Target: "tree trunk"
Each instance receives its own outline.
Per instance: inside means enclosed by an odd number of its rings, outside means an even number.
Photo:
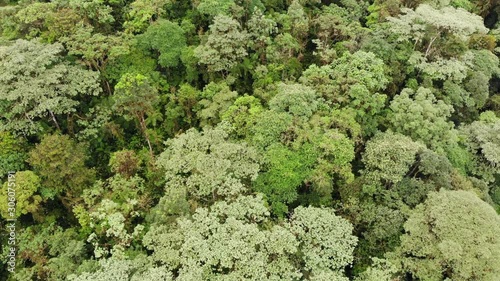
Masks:
[[[149,149],[151,157],[151,159],[154,159],[154,155],[150,139],[149,135],[147,132],[146,122],[145,121],[144,114],[141,114],[139,118],[141,129],[145,137],[148,144]]]
[[[440,34],[439,33],[434,37],[432,38],[426,50],[424,58],[425,57],[427,57],[430,52],[432,45],[436,39],[437,39]]]
[[[109,95],[112,95],[112,91],[109,83],[106,79],[104,81]]]
[[[51,110],[49,110],[50,116],[51,114],[52,119],[54,122],[58,130],[61,131],[61,129],[55,117],[55,116]]]

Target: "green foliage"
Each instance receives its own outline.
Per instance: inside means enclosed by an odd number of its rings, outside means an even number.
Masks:
[[[331,196],[334,187],[333,184],[339,185],[349,183],[354,180],[351,163],[355,157],[354,144],[352,140],[348,138],[345,134],[341,133],[336,129],[331,129],[326,131],[320,136],[316,136],[312,141],[313,145],[319,149],[319,154],[314,172],[309,180],[311,181],[315,190],[321,194]]]
[[[295,0],[289,5],[287,12],[287,18],[289,26],[288,30],[291,34],[294,38],[296,38],[300,43],[307,34],[309,27],[310,23],[308,18],[303,7],[299,1]]]
[[[409,137],[389,131],[387,132],[378,134],[369,141],[366,145],[363,157],[363,161],[365,165],[365,173],[377,180],[381,180],[386,183],[397,183],[403,179],[410,167],[416,160],[416,156],[421,150],[425,148],[422,144],[412,141]]]
[[[295,56],[297,55],[301,47],[299,42],[289,33],[283,33],[277,35],[272,43],[266,49],[266,57],[269,62],[273,63],[289,65],[296,60]],[[296,66],[293,68],[297,68]]]
[[[80,240],[75,229],[64,229],[54,224],[44,225],[31,226],[21,230],[17,238],[18,244],[18,256],[24,261],[17,263],[18,267],[15,272],[10,277],[14,280],[50,280],[61,281],[66,280],[66,276],[75,271],[87,256],[85,249],[84,242]],[[9,247],[4,247],[2,257],[5,258]]]
[[[8,172],[16,172],[17,259],[16,272],[8,272],[9,247],[2,247],[0,281],[29,280],[131,280],[228,280],[392,281],[399,280],[496,280],[499,275],[498,216],[488,204],[500,212],[500,101],[499,26],[496,0],[191,0],[58,0],[52,1],[0,0],[0,215],[8,219]],[[1,245],[10,245],[4,234]]]
[[[470,172],[474,175],[479,177],[487,181],[495,181],[495,176],[500,172],[499,168],[500,158],[499,156],[500,146],[499,134],[500,130],[500,119],[495,116],[493,112],[484,112],[481,115],[479,120],[467,125],[463,126],[460,131],[461,135],[464,137],[463,142],[472,160],[468,167]]]
[[[176,23],[166,20],[159,20],[148,27],[145,33],[137,36],[138,46],[143,49],[155,53],[159,53],[158,60],[158,64],[164,67],[176,67],[180,61],[181,51],[186,47],[186,38],[183,29]]]
[[[317,110],[319,101],[316,92],[309,87],[298,84],[280,84],[277,89],[277,93],[269,102],[270,109],[279,112],[284,112],[296,117],[308,119]]]
[[[19,35],[17,29],[17,24],[14,18],[14,17],[19,9],[19,7],[15,6],[2,6],[4,5],[0,6],[0,33],[3,38],[8,39],[13,39],[17,37]]]
[[[69,275],[67,280],[74,281],[111,281],[128,280],[130,275],[140,270],[139,269],[144,266],[144,262],[133,261],[119,258],[111,258],[107,259],[103,259],[99,260],[98,268],[93,272],[84,272],[78,275],[74,274]],[[159,269],[151,269],[143,275],[137,274],[137,277],[142,276],[145,278],[152,277],[149,280],[163,280],[168,281],[172,280],[171,274],[162,274]],[[131,279],[135,281],[144,280],[148,280],[148,279],[135,278]]]
[[[100,33],[96,33],[92,27],[83,27],[77,29],[72,33],[60,39],[66,46],[70,54],[73,55],[80,56],[82,60],[89,68],[93,68],[95,70],[104,71],[106,68],[108,63],[117,57],[128,53],[129,49],[128,38],[121,35],[107,35]]]
[[[39,175],[42,181],[42,197],[47,198],[52,198],[55,196],[62,196],[63,202],[69,200],[66,204],[70,203],[80,195],[83,189],[92,183],[94,176],[94,172],[85,166],[86,152],[83,146],[75,142],[66,135],[46,135],[42,140],[29,154],[28,162],[33,167],[33,171]]]
[[[251,96],[244,96],[242,97],[238,97],[235,101],[225,112],[222,116],[222,120],[227,121],[232,125],[235,131],[238,136],[245,136],[249,135],[249,130],[257,121],[257,117],[264,110],[259,99],[255,97]]]
[[[259,9],[255,9],[251,17],[247,23],[249,35],[252,39],[251,47],[258,53],[262,63],[265,59],[265,50],[268,45],[272,43],[271,39],[271,35],[277,32],[277,23],[272,19],[265,16],[263,12]]]
[[[113,23],[115,19],[112,14],[113,10],[109,4],[118,4],[117,0],[70,0],[68,4],[70,8],[77,10],[83,17],[97,25],[103,25]]]
[[[199,62],[208,66],[208,70],[211,71],[217,72],[230,69],[233,67],[247,55],[246,44],[248,35],[245,31],[241,31],[241,26],[237,21],[227,16],[219,15],[214,18],[213,24],[210,27],[210,32],[208,35],[204,44],[198,46],[194,51],[195,56],[199,59]]]
[[[52,43],[63,38],[63,37],[70,36],[83,26],[89,27],[89,25],[86,21],[85,16],[80,12],[82,11],[66,5],[60,5],[60,3],[46,3],[34,2],[27,5],[21,5],[21,6],[15,17],[15,25],[16,31],[27,39],[32,39],[38,36],[42,38],[45,41]]]
[[[453,111],[453,107],[444,103],[443,101],[437,100],[430,89],[423,88],[419,88],[416,92],[411,89],[406,88],[397,96],[392,101],[390,107],[392,111],[390,118],[391,128],[396,132],[411,136],[413,140],[420,141],[434,149],[441,149],[456,142],[456,133],[453,129],[453,124],[447,120]]]
[[[21,171],[14,174],[15,181],[13,181],[16,185],[9,185],[8,181],[4,183],[2,188],[0,191],[0,201],[3,205],[0,207],[1,215],[6,219],[10,219],[14,216],[10,215],[8,203],[8,198],[13,196],[8,196],[10,186],[10,190],[14,191],[16,202],[14,217],[18,218],[19,216],[31,213],[35,217],[39,216],[40,208],[40,204],[43,200],[39,193],[38,193],[41,187],[41,182],[39,177],[31,171]]]
[[[264,111],[256,116],[257,120],[254,126],[250,128],[248,137],[251,144],[260,149],[265,149],[271,145],[280,141],[283,133],[291,126],[293,116],[283,112],[281,113],[271,110],[267,110],[269,111]]]
[[[169,0],[158,0],[150,1],[140,0],[136,0],[129,5],[130,10],[128,12],[127,16],[127,20],[122,24],[127,32],[142,32],[147,29],[149,25],[155,18],[159,18],[161,16],[165,13],[164,6],[172,2]]]
[[[82,195],[83,201],[81,204],[74,206],[72,210],[79,222],[82,234],[88,237],[86,241],[92,245],[94,249],[94,256],[97,258],[102,258],[112,254],[117,256],[124,254],[131,245],[137,244],[137,240],[143,232],[144,225],[137,223],[140,219],[144,217],[144,210],[150,207],[150,196],[147,192],[144,179],[137,176],[126,178],[118,174],[104,181],[98,180],[92,187],[85,189]]]
[[[457,43],[462,42],[466,42],[471,35],[477,33],[484,34],[489,31],[484,25],[481,17],[477,15],[470,13],[463,9],[458,9],[451,7],[444,7],[440,9],[436,9],[426,4],[422,4],[413,10],[406,8],[401,9],[404,14],[397,18],[389,17],[391,28],[398,36],[398,41],[411,41],[425,57],[432,56],[438,58],[442,56],[449,56],[455,53],[451,50],[442,47],[456,47]],[[457,42],[451,46],[445,44],[453,40],[457,40]]]
[[[200,107],[197,112],[197,116],[200,120],[201,127],[209,125],[213,126],[220,122],[222,116],[233,102],[237,99],[238,93],[230,89],[228,85],[224,82],[220,83],[213,83],[206,85],[201,94],[202,99],[198,103]]]
[[[312,280],[316,280],[314,276],[326,276],[342,279],[343,271],[345,266],[351,263],[353,258],[352,253],[357,243],[357,238],[352,235],[353,228],[351,224],[346,220],[335,215],[331,209],[307,207],[298,206],[294,211],[290,219],[289,228],[292,233],[296,236],[299,243],[299,248],[305,263],[304,269],[312,275]]]
[[[131,225],[134,218],[139,217],[140,213],[136,210],[139,202],[135,199],[128,198],[127,201],[118,203],[105,198],[95,206],[92,209],[88,214],[88,225],[83,224],[82,227],[88,227],[93,231],[89,236],[87,240],[94,248],[94,256],[99,259],[110,254],[117,255],[121,255],[130,244],[141,235],[144,229],[144,225],[138,224]],[[80,214],[80,223],[87,221],[83,220]]]
[[[17,40],[12,45],[0,47],[0,90],[3,94],[0,100],[2,111],[0,111],[0,130],[9,131],[18,135],[22,134],[30,135],[43,131],[43,121],[51,120],[58,127],[56,115],[65,115],[74,113],[84,95],[98,95],[101,91],[98,84],[98,74],[94,72],[85,70],[64,61],[60,55],[63,50],[61,44],[46,45],[33,41]]]
[[[134,120],[138,122],[140,130],[144,135],[148,144],[151,156],[153,156],[153,149],[150,135],[147,126],[146,116],[153,116],[157,118],[162,118],[155,113],[155,106],[159,100],[157,89],[151,84],[146,76],[139,74],[126,73],[121,77],[119,82],[115,87],[115,93],[113,97],[113,109],[118,113],[123,114],[123,117],[129,120]]]
[[[410,58],[409,61],[416,69],[420,70],[425,78],[432,80],[442,80],[440,81],[449,80],[455,82],[460,82],[464,80],[467,76],[468,66],[471,62],[473,56],[471,52],[468,52],[459,59],[455,58],[448,59],[444,59],[440,58],[434,61],[430,61],[419,52],[415,52]]]
[[[291,218],[283,225],[269,225],[270,215],[261,196],[241,196],[230,202],[221,201],[214,203],[210,209],[198,208],[191,218],[178,219],[175,228],[169,228],[164,225],[155,225],[144,238],[144,244],[153,252],[152,259],[160,265],[178,273],[177,280],[207,280],[215,278],[226,280],[246,279],[259,280],[275,279],[280,280],[320,280],[321,276],[335,277],[335,280],[347,280],[343,275],[343,268],[352,258],[352,252],[357,240],[351,235],[352,227],[349,222],[334,215],[331,210],[316,208],[297,208]],[[308,265],[303,272],[296,266],[301,263]]]
[[[125,113],[123,117],[130,119],[136,118],[145,114],[150,113],[154,110],[154,106],[158,101],[157,91],[149,81],[149,79],[143,75],[137,74],[125,73],[115,87],[115,94],[113,97],[114,103],[113,107],[119,113]]]
[[[258,155],[254,149],[243,143],[238,143],[230,140],[227,123],[215,128],[207,128],[202,132],[191,129],[173,139],[167,140],[167,149],[159,156],[157,163],[165,172],[166,187],[166,194],[173,192],[177,194],[181,191],[189,196],[184,200],[191,199],[201,202],[210,202],[222,198],[231,198],[240,194],[248,193],[249,184],[256,179],[259,168]]]
[[[385,105],[386,95],[380,94],[376,91],[383,90],[389,81],[385,74],[385,68],[382,60],[378,58],[371,52],[359,51],[353,54],[346,52],[341,58],[334,60],[331,64],[319,67],[313,64],[305,71],[300,79],[301,82],[313,88],[325,99],[325,103],[333,107],[338,105],[356,109],[357,115],[357,121],[364,126],[367,134],[373,134],[377,125],[377,116]]]
[[[141,160],[133,150],[121,150],[123,151],[118,151],[112,154],[110,160],[109,165],[111,169],[115,174],[119,174],[125,178],[129,178],[137,173],[140,168],[141,164]]]
[[[214,17],[220,14],[226,15],[230,15],[230,11],[231,7],[235,4],[234,0],[201,0],[197,6],[196,7],[196,8],[200,13],[208,15],[212,17]]]
[[[7,132],[0,132],[0,178],[6,177],[9,172],[13,172],[23,170],[25,166],[24,162],[27,157],[26,153],[23,151],[22,146],[23,142],[20,138],[16,138],[11,134]]]
[[[333,79],[337,85],[341,90],[346,91],[348,87],[356,83],[363,85],[370,91],[375,91],[384,89],[385,86],[388,81],[384,74],[384,67],[383,62],[372,53],[360,51],[353,54],[346,53],[340,58],[332,63]]]
[[[318,47],[319,53],[320,60],[325,63],[329,63],[338,56],[336,54],[348,50],[354,51],[357,46],[356,37],[363,35],[366,31],[361,26],[359,19],[362,14],[362,7],[355,1],[342,1],[342,7],[333,3],[327,6],[323,6],[321,13],[318,14],[313,21],[313,23],[317,28],[316,36],[319,38],[313,41]]]
[[[299,151],[293,151],[281,145],[272,145],[265,154],[264,162],[265,172],[260,174],[255,183],[255,190],[264,194],[269,202],[274,213],[279,216],[283,216],[288,210],[287,205],[297,200],[298,196],[297,188],[312,174],[312,167],[316,159],[318,152],[310,145],[305,145],[301,147]]]
[[[189,46],[182,49],[180,58],[182,62],[186,69],[186,75],[185,77],[186,81],[190,82],[194,82],[198,79],[198,75],[200,74],[197,68],[198,63],[198,59],[195,55],[195,47],[193,46]]]
[[[395,280],[394,276],[397,272],[397,267],[390,262],[386,260],[375,258],[373,258],[373,265],[365,271],[359,275],[360,276],[354,280],[359,281],[388,281]]]
[[[122,75],[129,73],[139,73],[147,77],[153,81],[159,82],[160,78],[159,74],[156,70],[157,64],[156,60],[148,56],[143,52],[136,47],[135,48],[131,48],[129,53],[120,55],[114,58],[108,65],[102,74],[105,78],[111,82],[115,83],[119,81]]]
[[[394,261],[401,265],[401,271],[410,273],[414,278],[425,280],[442,280],[448,278],[454,280],[469,280],[474,277],[483,280],[494,280],[498,275],[500,251],[500,242],[496,234],[500,229],[500,220],[493,208],[481,200],[474,193],[463,191],[442,191],[438,193],[430,193],[428,199],[414,210],[405,225],[405,233],[401,238],[401,246],[394,254]]]
[[[169,95],[165,110],[166,110],[164,126],[167,132],[172,135],[182,129],[188,128],[197,124],[196,110],[198,109],[198,103],[201,99],[201,91],[200,91],[188,84],[182,84],[176,92]]]
[[[191,219],[181,219],[176,223],[176,227],[170,230],[164,226],[156,226],[144,237],[144,243],[149,249],[154,250],[153,259],[171,270],[177,269],[179,275],[177,280],[208,280],[214,278],[223,278],[228,280],[241,279],[265,279],[269,277],[276,279],[294,279],[300,277],[298,270],[294,268],[289,255],[296,252],[298,244],[293,235],[281,226],[277,225],[269,229],[263,229],[259,227],[269,221],[269,214],[261,197],[249,197],[239,197],[233,203],[219,202],[215,203],[210,209],[199,208]]]

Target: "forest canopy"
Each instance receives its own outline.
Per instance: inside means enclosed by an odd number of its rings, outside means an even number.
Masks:
[[[493,0],[253,0],[0,0],[0,242],[0,281],[222,280],[400,281],[500,280],[500,2]]]

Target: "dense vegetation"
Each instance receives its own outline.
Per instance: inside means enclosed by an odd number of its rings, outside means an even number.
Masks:
[[[0,0],[0,180],[0,222],[3,232],[8,224],[8,172],[16,171],[17,262],[15,272],[8,272],[8,235],[1,236],[0,280],[71,280],[75,281],[170,280],[314,280],[319,281],[464,280],[491,281],[500,280],[500,39],[500,4],[494,0],[97,0],[12,1]]]

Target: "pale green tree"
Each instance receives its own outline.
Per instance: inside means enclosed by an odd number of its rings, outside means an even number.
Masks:
[[[447,80],[459,83],[466,78],[474,57],[473,53],[469,51],[457,58],[453,57],[448,59],[438,58],[434,60],[430,60],[423,56],[422,52],[414,52],[409,59],[408,62],[418,70],[422,72],[422,76],[430,80]]]
[[[129,4],[129,10],[126,16],[126,20],[123,24],[126,32],[130,32],[134,33],[138,32],[142,32],[157,19],[165,13],[164,7],[172,2],[169,0],[158,0],[150,1],[140,0],[136,0]]]
[[[487,111],[482,113],[479,119],[470,124],[465,125],[461,127],[459,132],[463,139],[462,141],[471,158],[468,168],[472,174],[483,179],[488,182],[493,182],[495,178],[500,172],[500,120],[492,111]]]
[[[144,273],[140,272],[145,268],[149,268],[147,263],[144,258],[139,257],[133,260],[117,257],[113,257],[108,259],[100,259],[97,268],[92,272],[84,272],[80,274],[69,274],[66,280],[71,281],[114,281],[131,280],[135,281],[146,280],[160,280],[169,281],[173,280],[170,272],[162,274],[159,269],[146,269]],[[140,279],[141,276],[145,279]]]
[[[217,83],[212,82],[205,86],[201,95],[202,99],[198,102],[199,108],[196,114],[200,121],[201,126],[209,125],[213,126],[220,122],[222,116],[233,102],[235,101],[238,95],[237,91],[232,91],[228,85],[225,82]]]
[[[388,260],[376,258],[372,258],[373,263],[370,267],[363,272],[357,277],[354,279],[357,281],[391,281],[396,280],[395,275],[397,274],[398,268]]]
[[[245,31],[241,31],[241,27],[239,23],[230,17],[222,15],[217,15],[210,27],[210,31],[206,39],[203,44],[197,47],[194,51],[195,56],[198,58],[200,63],[208,66],[208,70],[213,72],[226,71],[233,67],[244,58],[247,54],[246,46],[247,44],[248,35]]]
[[[284,112],[296,117],[305,119],[306,120],[314,114],[319,106],[320,101],[316,91],[310,87],[299,84],[286,84],[282,83],[278,85],[277,93],[269,102],[269,108],[277,112]]]
[[[82,201],[71,208],[81,227],[80,230],[81,234],[87,236],[87,242],[94,247],[94,256],[100,259],[109,255],[120,255],[127,251],[131,245],[139,242],[138,238],[144,229],[144,225],[136,222],[141,220],[145,214],[145,210],[151,207],[151,199],[145,186],[145,180],[137,176],[126,178],[119,174],[117,174],[103,181],[98,179],[93,186],[86,188],[81,195]]]
[[[391,110],[390,117],[391,128],[396,132],[409,136],[416,141],[420,141],[434,149],[442,149],[447,146],[452,145],[457,142],[456,134],[453,123],[447,120],[453,111],[453,107],[444,103],[443,101],[437,100],[430,89],[420,87],[417,91],[407,88],[402,90],[402,92],[393,99],[390,105]]]
[[[208,202],[222,198],[230,198],[249,191],[249,184],[256,179],[259,168],[259,156],[255,150],[244,143],[237,143],[229,139],[229,126],[226,122],[216,128],[207,128],[201,132],[191,129],[173,139],[167,141],[167,149],[158,157],[157,164],[165,171],[166,193],[180,191],[184,191],[189,196],[184,200],[191,199],[202,202]]]
[[[39,218],[41,206],[43,199],[39,193],[41,186],[41,180],[36,174],[31,171],[20,171],[14,174],[15,179],[14,184],[10,186],[8,181],[4,183],[2,188],[0,191],[0,201],[2,205],[0,209],[2,217],[6,219],[18,218],[19,216],[31,213],[34,218]],[[8,209],[9,207],[8,203],[9,193],[15,195],[16,204],[14,208],[13,216],[12,217]]]
[[[87,215],[84,210],[79,208],[73,209],[81,224],[84,229],[88,227],[92,232],[88,237],[86,241],[90,243],[94,248],[94,256],[99,259],[110,254],[119,255],[123,254],[127,248],[131,246],[131,243],[141,235],[145,227],[141,224],[133,224],[132,221],[136,218],[141,216],[138,210],[138,200],[129,197],[125,202],[118,203],[108,199],[104,199],[92,208]]]
[[[247,21],[247,29],[249,33],[251,39],[250,47],[256,51],[259,56],[261,63],[265,63],[266,55],[266,47],[272,43],[271,36],[278,32],[277,23],[273,19],[268,17],[259,9],[255,9],[252,14],[251,18]]]
[[[261,149],[265,149],[275,143],[279,143],[281,139],[282,135],[288,128],[292,126],[293,116],[285,112],[277,112],[273,110],[266,110],[256,115],[256,121],[255,125],[251,126],[247,137],[249,142],[255,147]]]
[[[378,121],[377,117],[381,112],[385,105],[386,95],[378,93],[385,88],[389,80],[385,73],[385,66],[383,61],[374,54],[370,52],[359,51],[352,54],[345,52],[342,57],[335,59],[332,63],[320,67],[314,64],[304,71],[299,81],[304,84],[313,88],[324,98],[326,104],[332,107],[339,105],[355,109],[357,122],[363,125],[366,133],[372,134],[376,129]]]
[[[492,207],[480,199],[473,193],[465,191],[448,191],[443,190],[430,193],[426,201],[414,209],[404,227],[406,232],[401,238],[401,246],[391,255],[394,262],[400,266],[403,273],[408,273],[415,278],[422,280],[494,280],[500,275],[500,241],[497,234],[500,230],[500,218]]]
[[[295,208],[287,226],[291,232],[295,235],[300,243],[298,247],[303,256],[302,258],[305,263],[303,270],[307,272],[311,276],[310,280],[349,280],[344,275],[343,271],[346,266],[352,263],[353,259],[353,251],[358,239],[352,235],[353,228],[349,221],[335,215],[332,209],[325,208],[304,207],[300,206]],[[325,276],[320,279],[319,276]],[[323,278],[328,276],[329,279]]]
[[[363,162],[365,165],[365,173],[376,180],[380,180],[387,184],[391,184],[400,182],[406,174],[411,166],[416,160],[417,154],[426,147],[422,144],[414,141],[410,138],[401,134],[388,131],[387,132],[378,134],[368,142],[367,142],[363,156]]]
[[[352,252],[358,240],[352,234],[352,225],[346,220],[335,215],[332,209],[305,207],[298,207],[292,216],[282,224],[272,224],[269,211],[265,205],[265,201],[260,194],[253,196],[241,196],[229,202],[225,201],[216,202],[209,208],[198,208],[190,218],[181,218],[171,227],[162,224],[154,225],[145,236],[143,242],[148,249],[153,251],[151,262],[177,273],[175,280],[317,280],[348,280],[343,273],[343,268],[352,262]]]
[[[409,41],[415,45],[425,58],[430,57],[434,52],[437,55],[446,51],[444,49],[447,45],[447,40],[451,41],[453,36],[462,42],[466,41],[471,35],[477,33],[484,34],[489,31],[484,25],[483,20],[480,16],[470,13],[463,9],[450,7],[445,7],[440,9],[436,9],[426,4],[423,4],[414,10],[406,8],[402,9],[403,14],[397,18],[388,17],[388,19],[391,24],[391,30],[398,35],[398,41]]]
[[[0,114],[0,129],[4,131],[10,131],[16,134],[31,135],[42,131],[42,121],[52,121],[56,128],[61,128],[57,119],[58,115],[66,115],[74,113],[82,98],[87,95],[98,96],[101,91],[98,80],[98,72],[89,71],[65,62],[60,54],[63,50],[62,45],[58,44],[45,45],[35,41],[18,40],[7,46],[0,46],[0,91],[2,95],[0,99],[3,108]]]
[[[499,66],[498,59],[494,54],[487,50],[473,50],[467,52],[459,58],[439,59],[430,62],[422,57],[422,53],[416,53],[412,55],[409,61],[420,72],[419,75],[422,79],[425,85],[440,85],[442,82],[442,90],[434,94],[448,104],[453,105],[455,109],[454,115],[455,119],[458,117],[466,122],[470,122],[470,116],[477,116],[479,111],[486,103],[489,96],[489,83],[490,79],[499,74]]]
[[[222,116],[222,120],[227,121],[232,125],[237,135],[243,137],[249,135],[249,130],[257,121],[259,114],[264,111],[264,109],[259,99],[253,96],[243,96],[237,98],[233,104],[226,110]]]
[[[291,254],[296,253],[298,244],[293,234],[279,225],[271,226],[267,229],[260,228],[270,221],[269,213],[261,196],[243,196],[230,203],[223,201],[217,202],[208,209],[199,207],[190,219],[184,218],[178,220],[175,227],[160,225],[153,227],[144,238],[145,245],[153,251],[152,260],[178,272],[177,280],[240,280],[244,279],[257,280],[290,280],[297,279],[301,276],[298,270],[292,265]]]
[[[106,35],[101,33],[95,32],[93,26],[83,26],[85,27],[80,27],[70,34],[61,38],[60,41],[65,44],[69,54],[80,57],[82,62],[92,69],[100,71],[105,71],[108,64],[116,58],[121,55],[127,54],[130,51],[129,38],[120,34],[116,35]]]

